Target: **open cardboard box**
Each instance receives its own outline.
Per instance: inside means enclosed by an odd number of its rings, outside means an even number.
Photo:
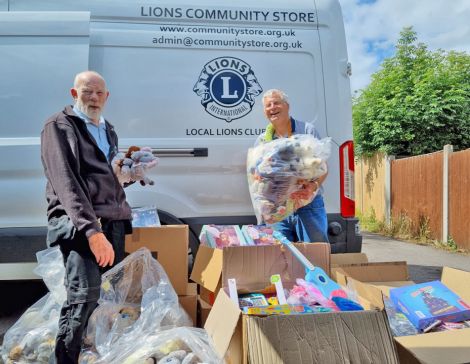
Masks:
[[[126,235],[125,246],[125,251],[130,254],[142,247],[148,248],[151,252],[153,256],[161,264],[168,276],[173,287],[178,295],[186,295],[188,283],[188,225],[165,225],[158,227],[133,227],[133,235]]]
[[[447,364],[466,363],[470,362],[470,328],[444,332],[433,332],[409,336],[395,337],[398,352],[401,363],[424,363]],[[338,265],[332,268],[332,274],[341,285],[349,281],[359,293],[365,289],[371,289],[367,286],[374,286],[387,295],[390,288],[413,284],[409,279],[406,262],[365,263],[355,264],[349,264]],[[470,302],[470,273],[444,266],[441,278],[441,282],[455,292],[466,302]]]
[[[231,256],[236,249],[242,249],[245,257],[245,261],[240,262],[240,268],[246,266],[245,264],[247,257],[252,257],[248,263],[252,264],[256,269],[261,270],[268,269],[269,271],[265,274],[277,274],[279,269],[278,265],[282,266],[287,264],[286,257],[292,260],[295,259],[285,246],[280,245],[227,247],[223,249],[213,248],[203,245],[201,245],[198,250],[190,278],[201,286],[200,295],[203,300],[212,305],[221,287],[222,272],[224,261],[227,256]],[[320,266],[329,274],[330,270],[329,259],[325,257],[330,254],[329,245],[327,250],[324,243],[309,244],[301,243],[296,243],[296,245],[307,258],[312,262]],[[264,256],[269,253],[274,267],[256,266],[256,260],[259,255]],[[230,257],[227,261],[234,262]],[[299,278],[304,276],[303,273]]]
[[[364,311],[277,316],[253,316],[244,314],[227,293],[227,279],[236,278],[238,293],[255,292],[265,289],[269,284],[271,275],[280,274],[285,288],[291,288],[297,278],[304,278],[305,270],[287,248],[280,246],[266,246],[264,247],[241,247],[224,249],[222,256],[222,289],[220,290],[204,327],[212,338],[218,353],[226,358],[228,363],[296,363],[323,363],[398,363],[398,359],[379,290],[373,287],[360,298],[360,303],[368,309]],[[316,265],[328,272],[330,261],[330,245],[319,244],[295,244]],[[374,296],[379,306],[372,303]]]

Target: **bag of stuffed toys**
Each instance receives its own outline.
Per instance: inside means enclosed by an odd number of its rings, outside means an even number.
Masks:
[[[247,169],[249,188],[253,205],[259,224],[266,223],[271,224],[282,220],[290,215],[298,209],[310,203],[318,192],[313,188],[315,180],[327,173],[327,166],[326,161],[330,155],[331,145],[331,138],[318,139],[311,135],[292,135],[288,138],[281,138],[249,149],[247,159]]]
[[[33,270],[36,274],[42,277],[50,292],[30,307],[6,333],[4,337],[3,345],[1,351],[1,357],[5,363],[9,364],[18,363],[32,363],[36,364],[45,363],[55,363],[54,351],[55,347],[55,340],[58,330],[58,324],[61,307],[66,298],[66,291],[64,285],[65,269],[63,263],[63,258],[61,253],[59,247],[53,247],[37,253],[38,266]]]
[[[181,326],[192,326],[191,320],[179,303],[178,298],[163,268],[152,256],[148,249],[142,248],[127,257],[120,263],[103,275],[99,304],[89,319],[87,332],[80,356],[79,363],[83,364],[100,363],[112,364],[131,363],[194,363],[199,362],[218,363],[218,357],[208,343],[201,352],[198,346],[191,341],[191,335],[186,332],[182,335],[170,330]],[[205,341],[209,342],[209,338],[204,331]],[[174,357],[173,361],[161,361]],[[160,340],[161,334],[165,339]],[[187,328],[189,331],[197,329]]]
[[[145,337],[145,341],[134,346],[133,350],[121,350],[112,363],[119,364],[197,364],[201,363],[214,364],[224,363],[215,353],[206,331],[202,329],[191,327],[176,327],[156,332]]]
[[[131,146],[125,154],[120,152],[116,154],[111,163],[113,170],[117,177],[121,185],[139,181],[142,186],[149,185],[153,185],[154,181],[150,179],[147,175],[148,170],[155,167],[158,162],[158,158],[153,155],[150,147],[143,147]]]

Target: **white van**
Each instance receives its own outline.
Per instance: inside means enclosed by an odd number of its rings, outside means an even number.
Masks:
[[[215,0],[157,1],[136,2],[132,0],[0,0],[0,205],[0,279],[32,278],[31,268],[36,260],[33,253],[45,247],[46,215],[45,180],[40,159],[39,137],[45,118],[72,102],[69,92],[75,73],[87,69],[97,70],[107,80],[110,96],[104,116],[114,124],[120,140],[120,149],[127,149],[129,145],[150,146],[161,159],[151,178],[155,180],[155,186],[134,185],[125,190],[132,207],[157,205],[162,224],[189,223],[191,248],[196,249],[198,232],[203,224],[239,224],[256,223],[248,190],[245,166],[247,150],[267,125],[262,108],[262,92],[272,88],[282,89],[290,96],[291,115],[301,120],[314,122],[321,135],[331,137],[334,143],[325,190],[332,252],[356,252],[361,250],[361,238],[354,212],[352,129],[349,78],[350,73],[341,11],[338,0],[239,1],[224,5]]]

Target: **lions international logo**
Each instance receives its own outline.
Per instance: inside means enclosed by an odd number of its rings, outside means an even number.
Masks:
[[[204,67],[199,76],[198,80],[192,89],[197,95],[201,97],[201,103],[209,114],[217,118],[225,120],[229,122],[247,115],[252,109],[255,102],[255,98],[263,91],[256,78],[249,64],[237,58],[231,57],[221,57],[209,61]]]

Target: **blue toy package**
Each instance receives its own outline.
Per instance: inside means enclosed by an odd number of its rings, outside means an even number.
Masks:
[[[133,208],[132,211],[132,227],[156,227],[161,226],[156,206],[147,206],[149,207]]]
[[[445,322],[458,322],[470,319],[470,304],[466,302],[455,293],[439,281],[430,282],[390,289],[390,297],[395,306],[406,315],[411,322],[417,329],[422,330],[438,320]]]

